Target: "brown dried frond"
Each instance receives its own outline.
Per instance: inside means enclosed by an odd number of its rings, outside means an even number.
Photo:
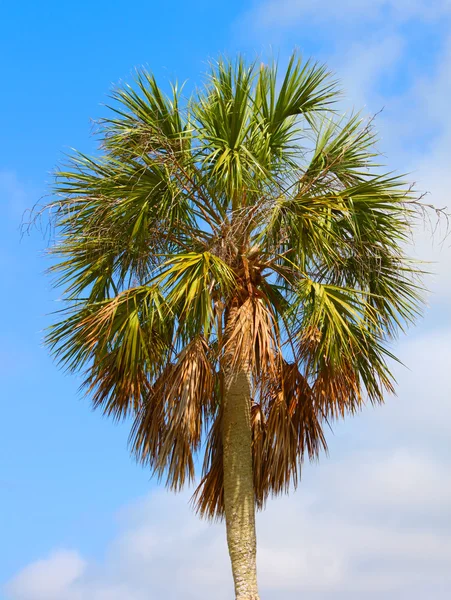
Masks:
[[[312,391],[316,403],[326,418],[331,419],[343,418],[347,414],[354,414],[363,407],[366,398],[372,403],[382,403],[384,399],[384,393],[394,393],[393,380],[385,363],[383,349],[376,341],[371,344],[365,339],[366,334],[365,330],[353,330],[353,336],[349,335],[345,338],[345,345],[338,343],[335,348],[325,342],[322,331],[315,327],[309,327],[304,330],[300,338],[298,361],[304,365],[306,375],[311,383]]]
[[[266,416],[260,403],[253,402],[251,412],[252,438],[253,468],[255,496],[256,504],[259,509],[263,507],[268,481],[267,481],[265,464],[266,456],[266,428],[267,430]]]
[[[312,387],[312,390],[317,402],[327,417],[333,419],[342,418],[348,413],[354,414],[363,404],[363,399],[361,387],[358,375],[351,367],[345,368],[344,365],[341,369],[324,368],[319,371]]]
[[[261,490],[256,490],[257,496],[262,504],[269,493],[278,494],[289,489],[290,485],[297,485],[299,478],[300,468],[306,453],[310,459],[316,458],[322,449],[327,449],[326,443],[322,427],[323,415],[305,378],[300,372],[297,364],[283,361],[280,368],[278,378],[268,382],[262,401],[266,415],[264,453],[262,464],[265,473],[259,477],[264,483]]]
[[[222,411],[220,406],[209,433],[205,450],[202,478],[193,495],[192,500],[196,510],[200,516],[213,520],[221,519],[224,515],[224,495],[223,472],[223,454],[222,431]]]
[[[208,346],[205,340],[199,336],[192,340],[180,353],[175,364],[168,364],[152,387],[135,421],[132,432],[132,447],[139,460],[150,465],[159,476],[167,472],[167,483],[173,489],[181,489],[187,477],[191,481],[194,476],[194,454],[200,448],[203,423],[213,413],[214,405],[215,371],[208,354]]]
[[[354,414],[364,406],[366,399],[375,404],[384,403],[384,393],[394,393],[395,391],[392,379],[386,373],[369,372],[368,368],[360,371],[354,364],[344,363],[338,368],[325,367],[318,371],[317,376],[313,384],[312,389],[317,403],[327,418],[333,419],[342,418],[347,414]]]
[[[327,450],[326,442],[322,427],[323,417],[321,410],[315,402],[315,397],[296,364],[283,361],[278,371],[278,375],[267,380],[260,403],[253,401],[251,411],[253,466],[256,508],[262,509],[266,500],[271,494],[277,495],[298,483],[301,465],[306,454],[311,459],[316,458],[322,449]],[[203,477],[193,497],[196,508],[200,515],[213,519],[222,518],[224,514],[223,487],[222,416],[219,410],[208,440],[203,469]]]
[[[233,307],[230,311],[226,332],[226,341],[224,351],[224,362],[227,368],[234,370],[239,368],[243,365],[251,370],[255,381],[261,382],[277,371],[280,352],[279,333],[277,323],[261,295],[251,295],[238,307]]]
[[[83,385],[91,396],[94,407],[103,407],[104,413],[119,419],[127,414],[130,409],[138,410],[143,398],[148,394],[149,388],[148,374],[143,364],[136,365],[133,373],[127,372],[121,356],[120,348],[116,348],[95,361],[93,365],[89,370]]]

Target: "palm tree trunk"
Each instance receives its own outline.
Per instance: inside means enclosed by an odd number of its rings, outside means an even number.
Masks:
[[[235,587],[236,600],[259,600],[257,584],[256,557],[255,500],[253,480],[251,416],[251,389],[249,373],[245,369],[226,375],[223,419],[224,483],[224,500],[228,547],[230,556]]]

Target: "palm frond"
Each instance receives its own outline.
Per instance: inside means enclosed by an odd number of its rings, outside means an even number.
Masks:
[[[103,141],[106,148],[115,155],[123,155],[128,152],[138,156],[147,153],[149,149],[157,149],[166,150],[166,143],[174,151],[180,154],[189,154],[191,142],[191,129],[180,104],[182,88],[176,84],[171,86],[171,95],[164,94],[153,75],[144,70],[136,70],[135,87],[128,85],[116,89],[111,96],[114,104],[109,107],[115,114],[115,118],[107,118],[100,121],[103,134]]]
[[[371,402],[383,402],[384,391],[394,392],[393,378],[388,367],[387,361],[394,358],[384,343],[384,329],[379,325],[377,312],[360,291],[319,283],[305,278],[299,288],[299,308],[302,304],[298,337],[298,360],[304,367],[306,376],[325,415],[333,417],[343,416],[348,412],[353,413],[363,405],[365,392]]]
[[[171,345],[175,318],[170,314],[158,289],[154,287],[138,287],[121,293],[111,299],[96,303],[77,303],[68,309],[69,315],[51,328],[46,341],[61,364],[71,371],[85,370],[84,386],[91,397],[95,406],[101,406],[105,412],[119,418],[138,408],[147,392],[152,377],[157,374],[171,352]]]
[[[299,480],[301,467],[305,454],[311,459],[317,458],[322,450],[326,450],[327,446],[322,427],[323,415],[321,408],[316,405],[316,400],[305,377],[301,373],[297,364],[281,361],[277,378],[269,379],[262,395],[262,413],[266,415],[264,419],[260,417],[259,421],[261,431],[260,436],[264,436],[261,455],[258,465],[255,457],[254,468],[261,472],[260,478],[262,482],[260,489],[256,486],[257,495],[261,506],[270,493],[276,495],[289,490],[290,486],[296,486]],[[254,432],[254,443],[258,435]]]
[[[161,273],[153,280],[163,289],[168,304],[176,313],[180,327],[179,333],[184,339],[186,335],[192,337],[202,332],[208,340],[216,324],[214,299],[227,297],[236,286],[236,277],[234,271],[219,257],[209,252],[188,252],[176,254],[166,260],[162,267]]]
[[[210,428],[208,435],[205,449],[202,474],[202,478],[193,495],[192,499],[196,512],[201,516],[213,520],[218,520],[223,518],[224,514],[224,485],[223,462],[222,421],[222,411],[220,406],[217,411],[216,416]]]
[[[166,475],[168,485],[173,489],[180,489],[187,479],[191,481],[194,477],[194,455],[200,448],[203,426],[215,409],[215,380],[216,376],[206,340],[198,336],[188,344],[179,354],[175,362],[167,365],[149,390],[136,417],[131,436],[131,442],[134,453],[139,461],[150,466],[159,477]]]
[[[234,371],[239,370],[243,365],[251,370],[255,381],[261,381],[277,369],[277,362],[280,356],[280,344],[278,326],[277,322],[268,306],[261,297],[250,296],[240,306],[231,308],[226,333],[227,337],[224,347],[224,368]]]

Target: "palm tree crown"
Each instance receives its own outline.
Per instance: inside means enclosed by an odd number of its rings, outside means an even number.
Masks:
[[[227,374],[241,370],[249,375],[253,482],[256,506],[262,507],[268,495],[282,492],[297,482],[304,455],[313,458],[326,446],[323,424],[359,409],[366,398],[377,404],[394,385],[388,366],[390,339],[418,313],[421,300],[416,270],[404,254],[414,212],[411,192],[396,175],[382,173],[377,161],[374,130],[357,115],[339,117],[334,106],[340,92],[325,67],[293,57],[282,77],[276,66],[224,60],[212,64],[205,86],[186,101],[176,84],[166,96],[150,73],[139,71],[134,85],[115,90],[110,116],[100,122],[101,156],[93,159],[75,152],[68,168],[58,171],[52,208],[58,237],[51,251],[57,257],[52,269],[68,303],[59,322],[51,328],[47,342],[67,369],[85,372],[85,384],[95,406],[116,418],[134,416],[131,443],[137,457],[176,490],[194,477],[197,452],[204,456],[203,475],[194,497],[200,514],[219,518],[224,512],[223,408]]]

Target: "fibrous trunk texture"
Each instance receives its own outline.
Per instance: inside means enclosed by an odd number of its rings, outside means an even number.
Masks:
[[[259,600],[257,584],[256,555],[255,504],[253,480],[251,421],[251,392],[250,377],[246,368],[235,372],[229,372],[226,377],[223,420],[224,480],[224,500],[228,547],[230,556],[235,587],[236,600]]]

